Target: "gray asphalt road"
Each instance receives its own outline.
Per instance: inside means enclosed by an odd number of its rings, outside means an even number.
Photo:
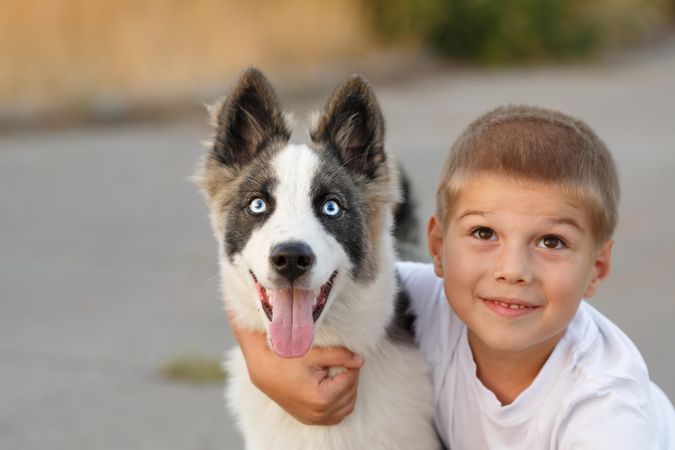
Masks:
[[[221,385],[198,386],[165,381],[158,370],[172,357],[186,354],[218,357],[233,343],[219,301],[215,249],[201,199],[187,180],[203,150],[198,142],[211,132],[198,117],[178,123],[152,124],[16,134],[0,138],[0,449],[237,449],[242,445],[223,406]],[[675,400],[675,234],[675,125],[675,42],[608,63],[590,66],[483,72],[445,68],[391,82],[374,83],[388,120],[389,146],[406,167],[415,186],[421,218],[432,212],[435,179],[449,144],[475,116],[502,103],[527,103],[556,108],[580,117],[593,126],[614,152],[622,176],[623,198],[612,276],[594,302],[633,338],[648,362],[653,379]],[[321,103],[330,92],[313,102],[282,97],[287,107],[302,112]]]

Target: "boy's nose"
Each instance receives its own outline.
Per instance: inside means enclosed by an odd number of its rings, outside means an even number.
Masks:
[[[529,284],[533,277],[530,268],[528,253],[523,249],[519,248],[514,245],[510,246],[505,245],[500,251],[495,264],[494,277],[499,282],[504,282],[510,284]]]

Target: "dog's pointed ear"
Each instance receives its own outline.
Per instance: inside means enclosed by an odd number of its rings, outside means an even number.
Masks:
[[[215,123],[217,130],[210,156],[225,165],[244,165],[252,160],[260,148],[266,143],[275,139],[286,141],[290,140],[291,131],[284,118],[277,96],[267,79],[258,69],[250,68],[243,72],[236,85],[220,107],[215,118]]]
[[[343,82],[336,90],[326,105],[323,112],[315,123],[310,134],[312,141],[325,147],[336,154],[344,166],[357,173],[364,174],[370,178],[375,177],[375,171],[385,159],[384,142],[384,121],[381,111],[371,87],[367,79],[360,75],[352,75]]]

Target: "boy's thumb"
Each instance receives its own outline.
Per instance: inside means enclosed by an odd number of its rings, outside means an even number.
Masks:
[[[365,361],[364,357],[345,348],[336,348],[326,351],[321,356],[321,360],[320,365],[330,367],[344,367],[350,369],[356,369],[362,367]]]
[[[328,378],[333,380],[343,374],[348,374],[347,376],[339,377],[349,384],[349,380],[356,380],[357,372],[363,365],[366,360],[360,354],[348,352],[352,355],[343,363],[342,363],[328,367]]]
[[[352,359],[353,363],[353,367],[350,368],[358,368],[362,367],[365,361],[364,357],[361,355],[357,353],[353,353],[353,357]]]

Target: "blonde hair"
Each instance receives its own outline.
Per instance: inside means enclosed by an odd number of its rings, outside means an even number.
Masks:
[[[479,175],[487,173],[529,182],[557,185],[583,205],[589,214],[593,236],[598,244],[611,238],[617,223],[619,192],[618,177],[614,161],[606,146],[587,125],[579,120],[555,111],[535,107],[510,105],[497,108],[480,117],[468,126],[451,147],[449,156],[444,165],[437,191],[437,216],[443,226],[447,226],[447,219],[455,199],[467,182]]]

